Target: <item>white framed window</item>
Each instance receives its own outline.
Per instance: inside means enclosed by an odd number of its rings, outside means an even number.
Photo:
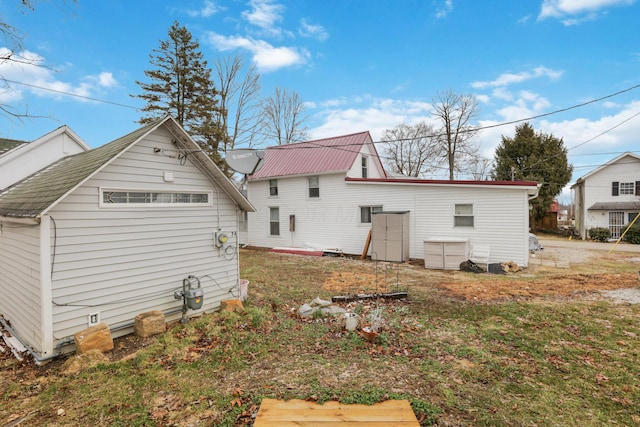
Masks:
[[[196,206],[212,206],[212,192],[170,192],[135,190],[111,189],[106,189],[100,188],[100,207],[173,207]]]
[[[247,232],[248,230],[248,212],[246,211],[242,211],[238,212],[238,231],[241,232]]]
[[[454,211],[454,227],[473,227],[474,223],[473,204],[455,204]]]
[[[361,206],[360,209],[360,223],[364,223],[363,224],[372,222],[372,214],[375,212],[382,212],[383,210],[383,206],[379,205],[375,205],[377,206]]]
[[[269,235],[272,236],[279,236],[280,234],[280,229],[279,208],[277,207],[271,207],[269,208],[270,214],[270,222]]]
[[[314,177],[309,177],[308,181],[309,183],[309,198],[319,198],[320,189],[319,188],[319,177],[317,176],[312,176]]]
[[[368,176],[368,159],[366,156],[362,156],[361,160],[361,164],[362,178],[367,178]]]
[[[269,195],[272,196],[277,196],[278,194],[278,180],[276,179],[270,179],[269,182]]]
[[[620,182],[619,185],[619,194],[622,195],[634,195],[635,183],[633,182]]]

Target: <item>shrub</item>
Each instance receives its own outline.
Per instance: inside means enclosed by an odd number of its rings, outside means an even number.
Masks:
[[[600,227],[597,227],[589,229],[589,236],[591,240],[593,240],[601,242],[606,242],[611,237],[611,233],[609,229],[607,228]]]
[[[625,235],[624,233],[623,241],[628,242],[634,244],[640,244],[640,224],[635,223],[632,227],[627,226],[624,231]]]

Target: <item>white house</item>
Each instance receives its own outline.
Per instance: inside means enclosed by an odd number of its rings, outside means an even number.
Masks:
[[[188,314],[212,310],[236,291],[239,279],[239,265],[236,241],[238,210],[253,211],[253,207],[172,117],[167,116],[99,148],[63,158],[0,192],[0,322],[11,329],[37,360],[45,360],[69,349],[73,334],[97,322],[106,322],[115,337],[132,331],[135,315],[152,310],[162,310],[169,320],[181,317],[182,301],[174,298],[174,292],[181,290],[185,279],[192,275],[193,288],[200,286],[204,294],[202,308]],[[228,239],[216,240],[224,232]]]
[[[571,187],[574,192],[576,230],[583,239],[588,238],[589,229],[597,227],[608,228],[613,239],[619,238],[625,225],[630,223],[640,211],[640,156],[630,152],[626,152],[583,176],[576,181]]]
[[[24,178],[63,157],[87,151],[91,148],[67,126],[63,126],[31,142],[6,139],[0,139],[0,190]]]
[[[362,254],[372,226],[372,215],[377,212],[408,212],[409,220],[408,234],[410,258],[424,259],[425,242],[468,242],[467,248],[480,245],[490,247],[490,262],[513,261],[523,266],[528,266],[529,245],[528,240],[529,225],[528,200],[537,195],[538,185],[534,182],[470,181],[456,181],[389,178],[385,172],[375,146],[368,132],[300,143],[271,147],[266,150],[262,168],[250,177],[248,185],[248,198],[257,211],[248,215],[248,243],[255,246],[339,250],[349,254]]]

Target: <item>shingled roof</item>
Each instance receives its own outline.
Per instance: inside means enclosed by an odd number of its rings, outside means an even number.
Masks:
[[[9,139],[0,138],[0,157],[6,153],[20,146],[27,144],[27,142],[25,141]]]
[[[364,144],[371,141],[369,131],[299,143],[275,146],[266,149],[262,168],[251,176],[252,180],[280,177],[284,176],[314,174],[338,172],[345,172],[350,169]]]
[[[36,219],[56,202],[100,170],[113,159],[149,132],[162,124],[167,124],[173,133],[184,133],[176,122],[170,116],[166,116],[109,143],[89,151],[66,157],[56,162],[11,186],[0,193],[0,217],[32,219]],[[250,211],[255,210],[206,155],[199,153],[194,153],[193,160],[215,178],[216,182],[244,209]],[[183,142],[190,140],[185,134],[178,138]]]

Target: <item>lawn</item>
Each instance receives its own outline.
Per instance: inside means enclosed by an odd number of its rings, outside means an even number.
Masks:
[[[597,291],[637,283],[638,264],[630,260],[600,257],[600,261],[570,269],[539,269],[503,276],[425,270],[419,263],[398,266],[343,258],[314,258],[242,249],[241,254],[242,277],[249,280],[249,298],[242,313],[211,313],[191,320],[188,324],[173,323],[164,335],[145,339],[130,337],[118,340],[113,354],[74,356],[40,367],[19,364],[7,356],[0,356],[0,425],[80,425],[141,426],[250,425],[263,398],[296,399],[370,404],[390,399],[408,399],[422,425],[565,426],[640,425],[640,304],[619,304],[600,298]],[[357,332],[346,332],[335,317],[313,316],[305,320],[297,314],[300,306],[318,297],[328,299],[335,295],[395,291],[408,291],[408,300],[363,300],[340,305],[365,319],[375,310],[381,312],[386,323],[376,342],[368,342]],[[554,290],[554,280],[573,282],[573,292]]]

